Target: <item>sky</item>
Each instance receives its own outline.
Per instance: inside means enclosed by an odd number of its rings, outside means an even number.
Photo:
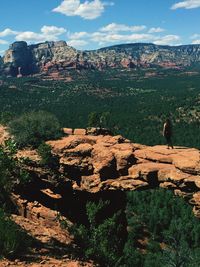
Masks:
[[[124,43],[153,43],[163,45],[200,44],[200,0],[99,0],[0,0],[0,55],[3,55],[10,43],[17,41],[25,41],[29,44],[39,43],[46,41],[55,41],[62,40],[66,41],[69,45],[82,50],[89,50]]]

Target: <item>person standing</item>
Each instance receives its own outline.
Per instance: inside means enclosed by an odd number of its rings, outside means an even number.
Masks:
[[[165,137],[168,147],[169,150],[170,146],[173,150],[172,137],[172,124],[170,120],[168,119],[166,119],[166,120],[163,127],[163,136]]]

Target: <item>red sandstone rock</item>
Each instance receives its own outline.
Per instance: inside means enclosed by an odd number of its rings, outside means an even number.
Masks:
[[[129,176],[125,176],[118,179],[114,179],[108,180],[106,181],[101,183],[101,190],[119,190],[126,191],[124,190],[132,191],[143,188],[144,189],[149,187],[149,185],[147,182],[139,180],[133,179],[133,178]]]
[[[38,162],[42,159],[41,158],[38,154],[36,150],[26,149],[22,150],[18,150],[17,155],[16,153],[17,158],[22,158],[29,159],[33,161]]]
[[[138,188],[145,188],[151,186],[158,186],[166,188],[170,188],[174,190],[175,194],[185,196],[190,199],[200,188],[200,175],[199,177],[200,165],[199,150],[190,148],[178,147],[174,149],[169,149],[165,146],[155,146],[153,147],[130,143],[130,141],[125,139],[121,136],[99,135],[95,136],[85,135],[85,131],[77,130],[74,135],[70,135],[59,140],[46,142],[51,145],[53,154],[59,158],[60,166],[60,172],[64,180],[70,181],[74,189],[86,191],[94,193],[104,190],[135,190]],[[39,158],[35,150],[28,150],[18,151],[17,157],[28,157],[35,162],[36,166],[29,170],[33,173],[40,179],[44,179],[44,175],[48,175],[49,179],[54,179],[38,165]],[[5,129],[0,127],[0,136],[4,136]],[[46,197],[50,197],[49,191],[41,191]],[[21,203],[21,209],[23,210],[23,203]],[[35,206],[34,210],[38,210]]]
[[[86,129],[75,129],[74,131],[74,135],[86,135]]]
[[[71,128],[63,128],[63,130],[64,134],[68,135],[72,135],[73,133],[73,129]]]
[[[7,128],[3,126],[0,125],[0,145],[4,143],[5,141],[9,139],[9,133],[7,132]]]
[[[129,175],[135,178],[137,177],[142,179],[146,180],[150,179],[150,177],[154,178],[158,180],[158,172],[161,170],[170,170],[174,167],[168,164],[158,163],[151,162],[147,162],[149,163],[145,163],[134,165],[130,168],[129,169]]]
[[[161,183],[160,186],[161,188],[168,189],[176,189],[177,187],[174,183],[168,182],[163,182],[165,183]]]
[[[96,174],[97,175],[87,176],[82,176],[81,181],[80,188],[86,190],[86,191],[88,190],[93,193],[98,192],[99,190],[99,186],[101,183],[100,175]],[[79,188],[77,187],[76,187],[77,189]]]
[[[113,153],[109,149],[102,145],[101,145],[98,144],[93,146],[92,157],[92,161],[94,168],[94,172],[95,174],[99,174],[102,180],[105,180],[111,178],[116,175],[116,161]]]

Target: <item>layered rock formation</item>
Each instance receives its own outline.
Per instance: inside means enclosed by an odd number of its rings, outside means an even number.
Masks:
[[[40,259],[43,266],[85,266],[95,266],[91,263],[75,262],[69,260],[69,255],[60,261],[46,255],[50,248],[62,245],[61,253],[68,253],[65,249],[66,244],[70,245],[72,238],[67,232],[60,228],[59,220],[63,218],[68,219],[68,223],[74,222],[85,223],[85,208],[87,201],[97,201],[100,199],[110,200],[109,214],[113,214],[118,210],[125,210],[126,204],[126,197],[125,192],[135,190],[146,190],[159,187],[171,190],[177,195],[184,198],[193,206],[193,210],[196,216],[200,218],[200,154],[198,149],[182,147],[176,147],[173,149],[167,149],[167,147],[158,145],[153,147],[132,143],[121,136],[112,136],[107,130],[94,128],[92,129],[64,129],[66,136],[59,140],[51,141],[46,142],[52,147],[52,153],[58,164],[54,167],[41,165],[40,161],[41,159],[36,150],[26,149],[18,151],[17,157],[26,159],[23,164],[22,167],[28,171],[32,178],[31,184],[25,188],[19,189],[12,195],[12,199],[18,208],[18,215],[12,217],[20,226],[24,228],[36,239],[42,243],[42,250],[35,251]],[[8,137],[5,127],[0,127],[0,143],[4,142]],[[23,262],[19,262],[18,266],[33,266]],[[126,218],[122,216],[122,222]]]
[[[36,150],[27,149],[18,151],[17,157],[29,159],[28,163],[23,166],[35,177],[36,183],[44,185],[46,183],[45,187],[57,193],[61,189],[63,184],[72,191],[95,194],[107,191],[119,191],[140,190],[159,187],[172,189],[176,194],[187,198],[191,204],[195,206],[195,210],[200,209],[200,153],[198,149],[182,147],[177,147],[168,150],[166,146],[157,145],[152,147],[133,143],[121,136],[112,136],[108,130],[92,128],[89,129],[63,129],[67,136],[59,140],[51,141],[46,142],[51,146],[54,158],[57,159],[56,175],[52,172],[51,167],[42,169],[40,162],[40,157]],[[0,127],[0,142],[3,143],[9,136],[4,127]]]
[[[65,131],[72,134],[62,139],[48,142],[52,149],[53,156],[58,159],[58,167],[59,179],[51,175],[46,169],[44,173],[38,166],[40,159],[35,150],[18,151],[18,157],[27,157],[34,162],[28,169],[37,176],[37,182],[45,180],[51,190],[62,195],[63,191],[61,189],[63,185],[67,188],[74,192],[83,192],[83,194],[100,194],[103,192],[113,192],[111,191],[121,192],[133,190],[145,190],[160,187],[173,190],[175,194],[186,198],[194,207],[194,213],[200,217],[200,155],[199,150],[191,148],[177,147],[168,150],[166,146],[157,146],[151,147],[132,143],[121,136],[101,135],[90,135],[98,133],[90,130],[88,133],[83,129],[75,130],[73,135],[73,130],[67,129]]]
[[[53,75],[55,77],[59,74],[66,74],[66,71],[70,69],[97,69],[101,70],[105,68],[122,68],[155,67],[157,66],[167,68],[182,68],[186,66],[189,66],[194,63],[200,62],[200,45],[188,45],[171,47],[169,46],[160,46],[152,44],[129,44],[113,46],[92,51],[79,51],[69,46],[63,41],[56,42],[47,42],[28,46],[26,42],[16,42],[12,44],[3,57],[3,66],[0,74],[16,76],[19,74],[19,68],[23,75],[38,73],[49,74]]]

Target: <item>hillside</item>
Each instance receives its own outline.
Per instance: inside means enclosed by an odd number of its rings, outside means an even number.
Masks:
[[[108,68],[149,68],[156,67],[177,69],[181,69],[187,66],[200,62],[200,45],[167,46],[162,46],[151,44],[145,44],[141,43],[117,45],[92,51],[80,51],[68,46],[66,42],[62,41],[41,43],[33,45],[27,45],[26,42],[21,41],[11,44],[9,49],[5,53],[2,59],[0,57],[0,74],[4,75],[19,76],[39,73],[42,74],[52,74],[54,78],[59,78],[59,75],[66,75],[68,70],[74,69],[77,70],[85,69],[94,70],[92,69],[100,70]]]

